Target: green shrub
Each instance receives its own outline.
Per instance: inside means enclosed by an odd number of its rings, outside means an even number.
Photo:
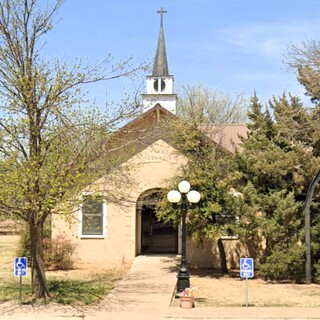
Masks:
[[[320,284],[320,261],[318,261],[314,266],[315,271],[314,274],[314,282],[318,284]]]
[[[30,235],[29,229],[27,225],[25,225],[22,231],[19,242],[18,247],[16,254],[19,257],[26,257],[28,261],[28,264],[31,263],[31,259],[30,248],[31,244]]]
[[[294,246],[285,251],[283,248],[278,248],[273,250],[271,254],[267,258],[265,263],[261,265],[258,275],[262,277],[267,280],[283,281],[288,280],[298,283],[301,283],[304,276],[304,253],[305,251],[303,246]]]

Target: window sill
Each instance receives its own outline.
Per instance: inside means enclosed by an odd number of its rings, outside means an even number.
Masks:
[[[80,235],[80,239],[104,239],[107,237],[104,235]]]

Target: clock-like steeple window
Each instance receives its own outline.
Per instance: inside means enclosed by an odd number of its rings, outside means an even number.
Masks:
[[[155,80],[154,81],[154,90],[157,92],[161,91],[162,93],[165,90],[166,86],[165,79],[157,79]],[[159,87],[159,83],[160,81],[160,85]]]
[[[159,80],[161,81],[161,91],[164,91],[165,89],[165,80],[163,79]]]
[[[159,88],[158,83],[158,79],[154,80],[154,89],[157,93]]]

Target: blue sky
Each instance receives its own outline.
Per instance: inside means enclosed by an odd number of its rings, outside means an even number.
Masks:
[[[48,36],[45,50],[51,55],[71,63],[76,58],[88,59],[91,63],[104,58],[110,53],[117,59],[125,59],[133,54],[136,62],[146,59],[152,60],[155,53],[159,29],[160,16],[155,12],[162,7],[168,11],[164,16],[164,26],[170,73],[174,75],[176,87],[183,85],[202,84],[217,91],[236,93],[242,92],[249,98],[256,89],[260,101],[265,102],[274,95],[281,95],[285,90],[294,94],[303,95],[303,89],[296,80],[296,75],[282,62],[289,43],[298,44],[303,40],[317,40],[320,28],[320,0],[134,0],[66,0],[56,18],[58,22]],[[132,88],[125,79],[87,87],[89,99],[95,99],[98,104],[104,103],[108,92],[108,100],[118,99],[123,95],[123,91],[131,91]]]

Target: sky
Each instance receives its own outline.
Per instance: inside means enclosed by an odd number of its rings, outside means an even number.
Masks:
[[[274,95],[279,97],[284,91],[304,97],[304,89],[296,79],[296,74],[283,63],[289,44],[299,45],[302,40],[319,40],[318,36],[320,28],[320,0],[132,0],[65,0],[55,19],[56,23],[53,29],[47,36],[44,50],[48,57],[56,57],[71,64],[77,58],[94,63],[105,58],[110,52],[116,61],[133,56],[136,65],[145,60],[152,61],[155,55],[160,23],[160,16],[157,12],[162,6],[167,12],[164,16],[164,26],[169,72],[174,76],[176,89],[186,85],[201,84],[218,92],[234,94],[242,93],[249,98],[255,90],[260,100],[265,103]],[[137,86],[139,81],[133,85],[128,80],[120,79],[88,86],[86,90],[89,98],[99,104],[121,99],[125,92],[131,92]],[[38,0],[44,4],[48,0]]]

